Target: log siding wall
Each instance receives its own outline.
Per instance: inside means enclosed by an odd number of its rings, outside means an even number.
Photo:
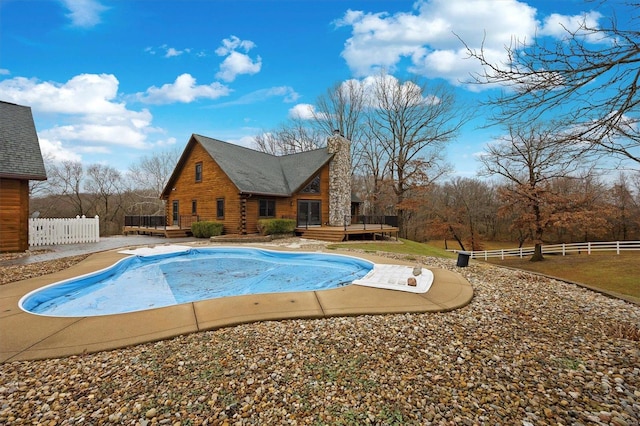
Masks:
[[[179,216],[192,215],[192,202],[197,201],[197,215],[200,220],[217,221],[224,223],[224,233],[239,233],[241,224],[240,211],[240,200],[239,191],[218,165],[204,149],[201,145],[195,143],[183,166],[179,171],[173,186],[176,190],[171,190],[169,196],[167,204],[167,224],[172,225],[178,225],[173,220],[171,208],[173,201],[179,200]],[[217,218],[217,199],[224,199],[224,219]],[[202,163],[202,180],[196,183],[196,167],[198,163]]]
[[[29,225],[29,180],[5,179],[0,178],[0,252],[21,252],[29,249],[28,235]]]
[[[329,223],[329,163],[320,169],[320,193],[297,193],[290,197],[273,197],[256,194],[240,194],[239,190],[200,144],[196,142],[187,157],[174,182],[174,190],[170,191],[167,201],[167,223],[173,226],[172,205],[174,200],[179,200],[179,216],[191,215],[192,202],[197,201],[197,215],[200,220],[218,221],[224,223],[224,233],[228,234],[253,233],[258,233],[257,225],[259,217],[259,199],[271,199],[276,201],[275,217],[296,219],[298,200],[321,200],[322,224]],[[224,219],[217,218],[217,199],[224,199]],[[196,182],[196,163],[202,163],[202,178],[201,182]],[[245,216],[243,225],[242,208],[242,202],[243,198],[245,203]],[[309,182],[316,176],[310,176]]]

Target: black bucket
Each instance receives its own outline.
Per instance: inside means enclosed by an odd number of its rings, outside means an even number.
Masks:
[[[469,263],[469,261],[471,254],[468,252],[467,252],[462,251],[458,252],[458,257],[456,266],[459,267],[467,267]]]

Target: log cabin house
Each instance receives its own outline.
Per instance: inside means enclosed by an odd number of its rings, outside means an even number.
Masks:
[[[328,139],[326,148],[283,156],[276,156],[196,134],[191,136],[161,196],[166,201],[167,213],[167,225],[186,228],[195,220],[210,220],[223,222],[225,234],[252,234],[258,232],[258,220],[264,218],[288,218],[296,220],[298,228],[305,229],[322,226],[343,227],[350,224],[352,210],[350,142],[336,132]]]
[[[29,180],[47,180],[46,173],[33,118],[30,107],[0,101],[0,252],[22,252],[29,249]]]

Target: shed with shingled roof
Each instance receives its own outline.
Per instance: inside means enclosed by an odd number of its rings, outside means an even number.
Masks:
[[[30,107],[0,101],[0,252],[18,252],[28,250],[29,246],[29,180],[47,180],[46,173],[33,118]]]

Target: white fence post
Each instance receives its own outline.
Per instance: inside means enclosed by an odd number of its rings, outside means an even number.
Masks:
[[[40,218],[33,218],[29,219],[29,246],[36,246],[95,242],[99,242],[99,218],[97,215],[93,218],[89,218],[77,216],[75,219],[71,218],[58,218],[54,219]]]

